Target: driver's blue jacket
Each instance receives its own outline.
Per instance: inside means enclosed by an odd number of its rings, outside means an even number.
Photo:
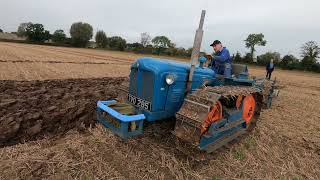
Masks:
[[[212,69],[216,71],[217,74],[224,75],[224,77],[231,77],[231,71],[232,71],[231,67],[232,59],[230,56],[230,54],[227,48],[223,47],[223,48],[220,52],[214,53],[213,54],[213,59],[211,65]]]

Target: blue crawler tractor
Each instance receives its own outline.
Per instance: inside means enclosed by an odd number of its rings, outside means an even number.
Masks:
[[[178,141],[186,144],[190,144],[202,151],[211,152],[217,149],[245,133],[253,129],[263,107],[270,107],[272,103],[272,99],[275,93],[275,81],[253,78],[249,76],[247,65],[232,64],[233,74],[231,78],[225,78],[218,75],[210,68],[204,66],[206,59],[205,57],[199,57],[200,46],[202,38],[202,28],[204,16],[204,10],[201,17],[199,28],[196,34],[191,64],[160,59],[152,58],[141,58],[137,60],[132,64],[128,83],[125,83],[119,87],[119,95],[117,99],[97,102],[97,115],[98,121],[124,139],[143,134],[143,129],[144,121],[159,121],[169,119],[175,119],[175,125],[173,133]],[[196,65],[197,60],[200,64]]]

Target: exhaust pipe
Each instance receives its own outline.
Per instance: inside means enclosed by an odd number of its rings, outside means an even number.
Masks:
[[[201,46],[203,34],[203,27],[206,10],[202,10],[199,26],[197,30],[196,31],[193,47],[191,58],[191,66],[189,74],[187,84],[186,93],[187,95],[190,91],[191,92],[192,83],[193,75],[195,69],[195,65],[196,65],[198,60]]]

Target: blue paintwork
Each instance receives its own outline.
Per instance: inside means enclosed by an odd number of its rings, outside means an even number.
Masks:
[[[225,116],[225,118],[218,121],[219,122],[212,123],[209,129],[207,134],[201,137],[199,145],[199,149],[204,150],[205,150],[211,145],[218,141],[222,138],[226,136],[232,135],[240,130],[245,130],[247,126],[245,122],[242,118],[243,110],[243,104],[242,104],[240,109],[234,109],[226,111]],[[232,123],[236,123],[238,125],[228,128],[223,128]],[[229,142],[224,142],[227,143]]]
[[[130,116],[124,115],[121,114],[109,107],[108,106],[108,105],[116,103],[118,101],[112,100],[108,100],[110,101],[98,101],[97,103],[97,107],[106,112],[110,115],[117,119],[118,119],[123,122],[130,122],[139,120],[143,120],[145,119],[145,115],[143,114],[134,115]]]
[[[204,68],[203,64],[204,66],[204,64],[207,60],[207,58],[203,56],[202,55],[199,59],[199,66],[200,68]]]
[[[236,126],[228,129],[226,129],[223,131],[219,131],[215,132],[210,136],[202,136],[200,140],[199,149],[202,150],[207,150],[211,144],[212,145],[213,145],[218,141],[227,136],[229,136],[241,130],[245,129],[244,127],[243,129],[243,124],[240,124]],[[238,119],[238,121],[243,121],[244,125],[245,123],[242,119]],[[228,142],[227,140],[223,145],[227,144]],[[213,126],[215,125],[213,124],[212,124]]]
[[[190,64],[186,63],[167,60],[163,60],[154,58],[141,58],[134,63],[131,68],[139,68],[138,76],[138,88],[142,87],[142,83],[143,77],[139,75],[141,75],[140,71],[151,71],[154,75],[153,93],[154,95],[152,101],[152,111],[137,109],[137,113],[141,113],[145,114],[147,121],[152,121],[166,119],[175,116],[175,113],[179,110],[182,105],[185,96],[186,86],[187,81],[190,68]],[[193,78],[192,87],[192,91],[198,89],[206,80],[211,81],[215,81],[215,73],[212,69],[206,68],[202,68],[198,66],[195,69]],[[172,74],[175,78],[175,82],[171,85],[166,85],[165,78],[167,74]],[[139,89],[138,94],[139,96]]]
[[[97,113],[98,119],[104,126],[109,128],[114,132],[125,139],[142,133],[143,121],[153,121],[171,118],[175,116],[175,114],[181,107],[184,101],[187,81],[190,69],[190,64],[186,63],[167,60],[163,60],[154,58],[147,57],[136,60],[131,67],[130,80],[135,84],[130,84],[129,93],[130,93],[141,98],[146,96],[142,88],[147,88],[152,90],[150,98],[151,106],[151,111],[136,108],[136,116],[126,116],[119,113],[108,107],[108,104],[115,102],[113,101],[99,101],[97,104]],[[225,118],[211,125],[209,129],[209,133],[201,138],[199,148],[205,150],[209,145],[214,143],[222,137],[233,134],[239,130],[246,128],[246,124],[242,118],[242,107],[241,109],[229,111],[226,113]],[[212,69],[200,66],[196,66],[194,73],[192,84],[192,91],[194,91],[200,87],[206,81],[211,82],[207,85],[213,86],[232,85],[252,86],[262,91],[264,85],[256,83],[256,80],[248,78],[248,72],[247,68],[235,77],[227,78],[220,80],[216,78],[216,74]],[[101,115],[102,111],[109,113],[110,115],[119,120],[122,127],[118,128],[104,119]],[[133,132],[128,132],[128,126],[131,121],[136,121],[138,125],[138,129]],[[168,74],[173,75],[175,79],[174,83],[170,85],[166,83],[165,79]],[[152,76],[153,78],[152,82],[147,82],[150,84],[143,84],[144,80],[152,77],[145,77],[144,75]],[[237,125],[230,128],[221,128],[230,124],[231,123],[236,123]],[[272,99],[272,94],[270,96],[268,104],[271,105]],[[206,61],[202,58],[200,60],[202,64]]]
[[[106,128],[110,128],[114,133],[125,139],[129,137],[135,136],[138,135],[143,134],[143,121],[145,118],[144,114],[133,115],[131,116],[123,115],[112,109],[113,108],[108,107],[108,105],[116,103],[116,101],[115,100],[111,100],[109,101],[98,101],[97,104],[97,118],[99,122],[103,124]],[[116,126],[105,119],[102,115],[103,111],[107,113],[113,117],[119,120],[120,126],[121,127],[116,127]],[[137,129],[133,131],[129,131],[129,123],[132,122],[136,122],[137,128]]]

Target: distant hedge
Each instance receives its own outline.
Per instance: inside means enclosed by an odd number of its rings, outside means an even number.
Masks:
[[[54,43],[44,42],[35,42],[24,40],[19,40],[5,39],[1,39],[0,37],[0,42],[11,42],[15,43],[28,44],[33,44],[40,45],[53,46],[68,47],[73,47],[69,44]]]

